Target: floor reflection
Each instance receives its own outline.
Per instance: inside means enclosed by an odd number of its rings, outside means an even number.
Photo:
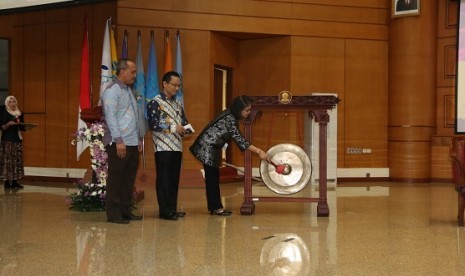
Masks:
[[[221,186],[224,206],[234,212],[231,217],[211,216],[206,209],[205,191],[201,189],[181,189],[178,201],[181,209],[187,212],[187,216],[177,221],[159,220],[154,187],[143,187],[145,198],[134,212],[144,215],[144,221],[133,221],[128,226],[106,223],[105,212],[81,213],[68,210],[64,199],[73,189],[25,184],[25,189],[14,193],[0,191],[0,275],[224,275],[463,275],[465,268],[465,228],[457,226],[457,197],[452,185],[445,183],[402,184],[398,183],[361,183],[347,184],[328,191],[329,217],[317,217],[317,204],[296,202],[255,202],[255,215],[243,216],[239,212],[243,199],[243,187],[236,183]],[[309,186],[294,196],[314,197],[318,195],[318,187]],[[276,195],[259,183],[253,190],[259,196]]]
[[[7,190],[5,195],[0,197],[0,234],[1,238],[0,247],[0,275],[13,275],[19,263],[20,256],[13,253],[18,252],[19,248],[17,241],[19,240],[22,224],[21,225],[22,205],[22,199],[20,195],[16,193],[16,190]]]
[[[80,275],[100,275],[104,272],[105,264],[103,256],[106,236],[106,227],[102,225],[91,225],[84,227],[78,225],[76,228],[76,244],[77,270]]]
[[[307,275],[310,271],[310,264],[311,266],[309,251],[304,241],[300,237],[295,234],[289,233],[284,233],[280,234],[276,234],[265,238],[266,242],[263,246],[260,257],[260,263],[262,267],[262,275]]]

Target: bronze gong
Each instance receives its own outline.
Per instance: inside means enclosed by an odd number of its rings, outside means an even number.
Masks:
[[[271,163],[262,160],[260,166],[260,171],[262,179],[266,186],[273,191],[279,194],[291,194],[296,193],[302,190],[310,180],[312,171],[310,159],[303,149],[296,145],[287,143],[279,144],[274,146],[267,151],[267,155],[271,159]]]

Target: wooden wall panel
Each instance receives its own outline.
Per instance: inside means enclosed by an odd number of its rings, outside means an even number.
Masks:
[[[451,37],[455,37],[457,32],[458,12],[457,14],[459,0],[438,0],[438,38]]]
[[[319,93],[323,92],[336,93],[341,101],[337,106],[338,112],[338,141],[342,141],[338,145],[338,167],[344,167],[345,122],[344,121],[345,108],[345,41],[342,39],[307,37],[298,36],[292,37],[291,76],[291,87],[290,91],[295,95],[308,95],[312,93]],[[303,128],[302,125],[297,128]]]
[[[287,35],[285,34],[324,37],[347,38],[370,39],[387,39],[388,29],[386,25],[333,22],[271,18],[264,18],[248,17],[225,15],[217,15],[194,13],[166,12],[155,10],[144,9],[136,12],[132,9],[120,9],[118,13],[122,25],[129,25],[133,24],[146,27],[155,26],[162,24],[165,26],[174,26],[175,28],[218,31],[264,33],[279,35]]]
[[[455,87],[444,87],[437,89],[436,102],[436,131],[435,135],[442,136],[454,136],[455,120],[455,92],[454,94]]]
[[[436,136],[432,138],[431,155],[431,178],[436,181],[441,180],[443,181],[452,179],[452,166],[449,155],[451,142],[451,136]]]
[[[389,160],[389,168],[394,167],[398,164],[404,164],[405,170],[399,169],[395,177],[391,176],[391,181],[405,181],[409,179],[414,179],[418,182],[430,181],[431,175],[430,170],[426,170],[423,168],[431,168],[431,160],[428,158],[414,158],[420,156],[430,156],[431,150],[431,141],[425,141],[403,142],[389,141],[389,150],[392,154]]]
[[[68,156],[64,150],[68,148],[69,141],[68,134],[68,104],[68,93],[62,93],[68,90],[68,40],[68,24],[66,20],[65,22],[51,23],[46,25],[46,74],[45,78],[46,84],[46,92],[45,99],[46,103],[45,110],[45,114],[47,122],[46,127],[46,150],[47,154],[46,163],[46,167],[67,167]]]
[[[4,38],[7,39],[11,38],[16,34],[14,26],[20,19],[20,17],[16,15],[12,14],[8,15],[0,16],[0,26],[2,26],[0,29],[0,38]]]
[[[344,72],[345,66],[345,42],[343,39],[321,38],[294,36],[291,39],[291,76],[291,82],[290,91],[296,95],[306,95],[313,92],[326,92],[337,93],[342,95],[344,91],[344,82],[345,76]]]
[[[333,22],[354,22],[376,24],[385,24],[389,18],[386,9],[386,3],[382,0],[375,0],[370,3],[366,1],[295,1],[252,1],[248,0],[226,1],[196,0],[185,1],[181,0],[176,0],[168,2],[161,0],[140,0],[136,1],[120,1],[118,5],[119,9],[130,8],[134,8],[146,10],[159,10],[169,12],[198,13],[203,13],[213,15],[230,15],[243,17],[246,16],[266,18],[279,18]]]
[[[16,68],[23,68],[23,72],[14,72],[23,77],[23,94],[22,102],[23,110],[26,122],[38,123],[39,127],[26,134],[23,142],[24,150],[24,162],[25,166],[40,166],[45,167],[46,164],[45,159],[46,155],[45,150],[45,134],[46,122],[44,114],[45,110],[45,54],[46,50],[45,37],[45,26],[43,16],[33,12],[30,17],[22,15],[22,19],[29,24],[35,23],[38,25],[29,25],[22,27],[22,49],[23,63]]]
[[[455,86],[456,64],[457,55],[456,42],[456,37],[451,37],[449,38],[444,38],[438,39],[437,50],[437,87],[446,87]]]
[[[269,38],[241,41],[240,46],[240,66],[241,70],[239,84],[241,88],[241,94],[262,95],[276,95],[283,90],[289,90],[290,86],[290,80],[291,60],[291,41],[290,37],[278,37],[274,38]]]
[[[46,12],[42,11],[37,11],[33,12],[30,12],[21,14],[22,16],[22,20],[21,25],[25,26],[30,25],[41,25],[46,23]]]
[[[355,22],[369,24],[386,24],[389,19],[389,15],[385,9],[377,9],[369,7],[360,7],[356,8],[345,6],[341,6],[337,7],[328,5],[313,5],[293,3],[291,10],[291,18],[305,20],[329,21],[336,22]]]
[[[45,114],[29,114],[25,113],[24,116],[26,122],[35,123],[39,125],[39,126],[31,130],[24,133],[23,146],[24,164],[25,166],[40,167],[46,167],[46,140],[45,140],[47,124],[46,121]]]
[[[386,1],[382,0],[334,0],[330,1],[324,0],[258,0],[256,1],[269,2],[288,2],[293,3],[316,4],[320,4],[332,6],[337,6],[358,7],[363,7],[382,8],[386,8]]]
[[[14,35],[10,39],[11,58],[10,65],[11,71],[10,77],[9,88],[16,97],[18,102],[19,108],[24,112],[24,88],[25,84],[23,72],[24,68],[24,50],[23,29],[18,27],[14,27]],[[17,15],[16,18],[20,18]]]
[[[451,139],[454,135],[455,121],[455,106],[456,58],[457,50],[456,41],[458,17],[458,5],[459,1],[449,0],[438,0],[438,23],[437,60],[437,69],[436,110],[436,130],[435,134],[432,138],[431,165],[431,177],[434,179],[451,179],[452,172],[449,157],[449,144]]]
[[[24,51],[24,73],[23,71],[24,79],[24,112],[41,113],[45,112],[45,100],[46,78],[45,80],[46,66],[46,45],[45,34],[46,30],[45,25],[29,25],[23,27]]]
[[[344,148],[345,154],[345,162],[347,167],[387,167],[387,160],[386,156],[387,144],[387,125],[388,99],[388,64],[387,59],[388,47],[387,42],[374,41],[347,40],[346,43],[345,99],[344,103],[346,111],[343,116],[346,147],[359,148],[372,148],[372,154],[347,154]]]

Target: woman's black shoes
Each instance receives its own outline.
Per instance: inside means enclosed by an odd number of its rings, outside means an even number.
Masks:
[[[24,187],[24,186],[20,184],[15,180],[11,181],[12,182],[8,181],[5,181],[4,184],[4,188],[5,190],[14,189],[23,189]]]
[[[5,181],[4,185],[4,189],[7,190],[14,188],[10,185],[9,181]]]
[[[233,212],[225,209],[216,209],[218,210],[214,210],[210,211],[211,215],[226,216],[230,216],[232,213]]]
[[[20,184],[15,180],[13,180],[11,186],[13,189],[23,189],[24,187],[24,186]]]

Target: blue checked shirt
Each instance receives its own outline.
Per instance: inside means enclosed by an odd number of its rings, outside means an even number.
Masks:
[[[147,104],[147,108],[149,129],[151,128],[154,147],[155,152],[160,151],[178,151],[182,152],[182,137],[176,132],[171,133],[171,125],[184,125],[188,124],[185,114],[180,102],[174,96],[170,99],[162,92]]]
[[[105,146],[113,142],[119,143],[123,143],[127,146],[138,146],[140,138],[139,135],[139,125],[137,111],[137,102],[134,96],[131,88],[116,79],[110,86],[108,86],[101,97],[106,125],[108,129],[105,129],[105,134],[103,140]]]

